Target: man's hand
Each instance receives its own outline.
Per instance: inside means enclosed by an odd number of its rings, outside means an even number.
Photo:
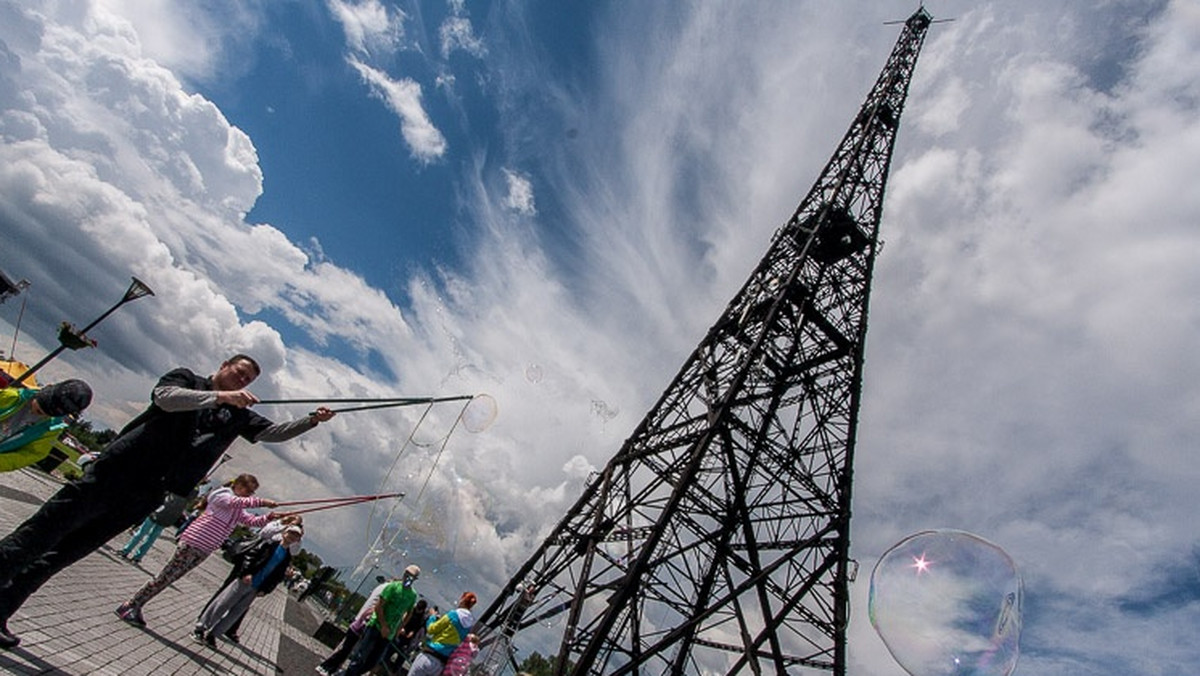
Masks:
[[[308,415],[313,419],[318,423],[325,422],[336,416],[335,412],[327,407],[317,407],[317,409]]]
[[[252,576],[250,575],[246,575],[241,578],[241,580],[244,584],[249,585],[252,583]]]
[[[252,393],[243,389],[241,390],[234,390],[218,391],[216,394],[218,404],[223,404],[233,406],[239,408],[246,408],[258,403],[259,399]]]

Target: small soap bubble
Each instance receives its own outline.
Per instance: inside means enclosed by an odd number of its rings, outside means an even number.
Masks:
[[[909,536],[888,550],[876,564],[871,577],[869,612],[870,621],[897,662],[912,676],[1009,676],[1017,664],[1021,619],[1022,583],[1012,558],[1001,548],[972,533],[954,530],[928,530]]]
[[[610,421],[617,416],[620,412],[619,408],[609,406],[604,400],[591,400],[591,412],[595,415],[599,417],[605,422]]]
[[[530,364],[526,366],[525,373],[525,377],[528,382],[536,384],[542,381],[544,375],[543,369],[539,364]]]

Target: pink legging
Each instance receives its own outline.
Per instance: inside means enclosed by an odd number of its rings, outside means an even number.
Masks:
[[[134,606],[141,607],[168,586],[182,577],[197,566],[209,556],[210,552],[191,546],[185,543],[180,543],[173,556],[158,575],[148,582],[134,594],[130,602]]]

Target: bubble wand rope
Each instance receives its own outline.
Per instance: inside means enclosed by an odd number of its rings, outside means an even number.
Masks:
[[[413,426],[389,468],[382,479],[379,487],[381,489],[387,484],[400,460],[404,455],[410,444],[417,445],[414,440],[415,435],[433,408],[433,404],[429,403],[415,425]],[[375,518],[375,508],[373,505],[367,521],[368,549],[371,545],[370,533],[373,529],[373,522]],[[392,518],[399,503],[394,503],[386,518],[385,523]]]
[[[465,404],[459,413],[446,436],[442,439],[442,443],[435,457],[430,470],[423,483],[416,499],[419,502],[425,491],[444,453],[450,437],[457,428],[459,424],[462,420],[467,408],[467,404]]]
[[[445,451],[451,436],[462,421],[467,409],[471,402],[467,401],[459,412],[446,435],[441,440],[441,444],[430,468],[429,472],[426,476],[420,490],[415,500],[419,503]],[[392,518],[399,503],[394,503],[388,514],[387,521]],[[412,434],[415,434],[416,428],[414,428],[413,432],[405,443],[405,447],[412,439]],[[422,421],[432,408],[431,404],[421,419]],[[399,535],[399,532],[389,542],[389,547]],[[374,509],[372,509],[372,520],[374,515]],[[370,518],[367,524],[370,524]]]

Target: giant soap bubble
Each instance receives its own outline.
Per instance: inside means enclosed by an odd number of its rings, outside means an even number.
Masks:
[[[1021,617],[1022,584],[1014,562],[1003,549],[971,533],[954,530],[930,530],[907,537],[884,553],[871,574],[869,618],[895,660],[912,676],[1009,676],[1017,664]]]
[[[478,433],[484,431],[494,422],[498,414],[498,407],[495,399],[488,394],[478,394],[471,398],[460,414],[461,421],[467,432]]]

